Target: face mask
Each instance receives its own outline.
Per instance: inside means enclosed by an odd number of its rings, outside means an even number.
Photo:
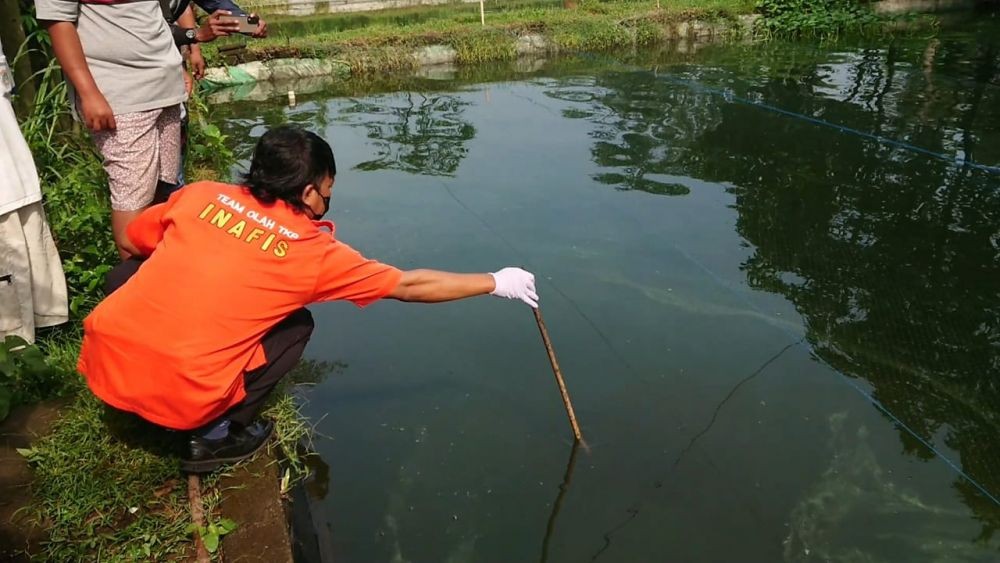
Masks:
[[[323,211],[317,214],[311,207],[309,208],[313,215],[312,219],[317,220],[321,219],[329,210],[331,197],[326,197],[319,194],[323,202]],[[317,189],[317,195],[319,192]]]
[[[321,196],[324,203],[324,207],[323,212],[316,217],[317,219],[321,218],[327,214],[330,208],[330,203],[331,197],[325,197]]]

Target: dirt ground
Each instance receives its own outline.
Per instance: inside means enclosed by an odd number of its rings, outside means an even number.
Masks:
[[[16,448],[28,448],[34,439],[47,433],[58,417],[62,402],[46,402],[17,408],[0,425],[0,561],[28,561],[28,554],[35,552],[40,542],[46,538],[45,527],[34,522],[29,510],[21,510],[29,505],[31,498],[30,486],[33,478],[32,470],[25,459],[17,452]]]

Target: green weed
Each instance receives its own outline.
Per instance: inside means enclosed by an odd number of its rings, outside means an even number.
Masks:
[[[192,522],[185,530],[189,533],[196,533],[201,539],[209,553],[216,553],[220,545],[221,537],[231,532],[237,528],[237,523],[230,519],[223,518],[216,521],[211,521],[205,526],[198,526]]]
[[[292,395],[282,393],[276,395],[276,399],[263,415],[275,422],[275,437],[270,446],[277,449],[283,462],[284,467],[282,487],[282,492],[286,492],[294,485],[308,476],[309,472],[306,460],[312,450],[311,445],[313,430],[301,413]]]
[[[35,469],[36,517],[49,526],[50,536],[39,555],[42,559],[63,561],[100,559],[112,561],[165,560],[186,557],[192,548],[192,532],[198,533],[209,551],[214,553],[222,536],[234,529],[237,523],[215,518],[222,497],[218,485],[221,472],[202,477],[202,496],[209,524],[198,530],[190,522],[185,484],[180,479],[179,460],[186,446],[187,433],[169,431],[150,424],[130,414],[110,409],[88,392],[81,392],[73,399],[50,434],[21,452]],[[292,396],[281,389],[263,415],[275,421],[276,433],[270,449],[277,449],[285,467],[282,486],[285,491],[308,475],[306,459],[311,453],[312,427],[303,419]],[[289,384],[319,379],[332,369],[325,364],[305,362],[289,376]]]
[[[38,347],[30,344],[19,336],[7,335],[0,343],[0,422],[7,417],[13,405],[29,401],[42,392],[44,386],[52,377],[53,370]]]
[[[779,34],[783,35],[831,38],[846,32],[862,32],[885,21],[876,14],[866,5],[856,0],[757,0],[755,8],[763,17],[759,23],[761,30],[768,35]]]
[[[56,64],[53,60],[40,74],[32,111],[22,124],[22,131],[34,157],[44,195],[47,217],[63,262],[70,298],[70,312],[74,319],[82,318],[100,299],[105,274],[118,259],[110,229],[110,206],[107,194],[107,180],[100,159],[86,134],[72,123],[67,95],[67,87]]]
[[[19,336],[7,335],[0,343],[0,421],[6,418],[12,408],[18,405],[34,403],[49,398],[64,396],[79,389],[81,381],[75,372],[76,361],[79,349],[79,337],[75,336],[67,338],[52,331],[34,344],[29,344]]]
[[[275,425],[275,439],[272,443],[272,449],[276,447],[285,466],[282,479],[282,493],[287,492],[292,486],[308,477],[309,471],[307,460],[313,453],[312,441],[315,434],[314,426],[309,424],[300,410],[294,394],[295,388],[315,385],[331,375],[342,372],[345,366],[341,363],[310,360],[302,360],[283,380],[273,394],[268,407],[263,413],[264,417],[274,421]]]
[[[497,29],[474,29],[468,33],[456,33],[449,40],[450,45],[456,49],[458,62],[469,64],[489,61],[510,60],[516,58],[515,37],[511,34]]]
[[[233,153],[226,143],[227,139],[216,125],[207,120],[208,109],[203,99],[195,93],[187,104],[189,116],[187,158],[185,165],[185,176],[188,183],[203,180],[230,181],[229,168],[234,161]]]

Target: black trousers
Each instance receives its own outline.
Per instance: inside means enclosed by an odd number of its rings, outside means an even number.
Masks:
[[[301,307],[273,327],[263,336],[261,342],[267,362],[259,368],[245,372],[243,376],[246,395],[243,401],[233,407],[220,418],[227,418],[233,422],[245,426],[249,425],[259,412],[271,392],[285,375],[299,362],[314,328],[314,323],[311,312]],[[110,271],[106,280],[105,290],[108,295],[119,288],[137,271],[143,260],[138,258],[132,258],[121,263]]]

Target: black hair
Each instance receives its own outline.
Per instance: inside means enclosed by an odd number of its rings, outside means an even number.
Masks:
[[[309,184],[319,185],[326,176],[335,177],[336,166],[333,152],[329,144],[316,134],[295,126],[283,125],[267,131],[259,140],[254,150],[249,170],[244,176],[243,181],[257,200],[269,204],[279,200],[285,201],[298,211],[305,211],[305,205],[301,198],[303,189]]]

